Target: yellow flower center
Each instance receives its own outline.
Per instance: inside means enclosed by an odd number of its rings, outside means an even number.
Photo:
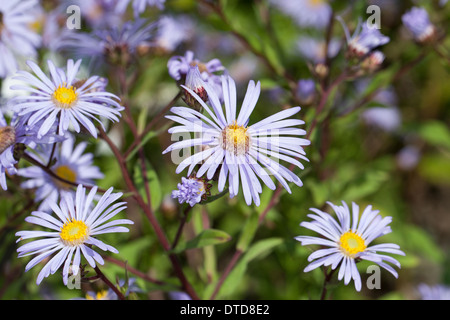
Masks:
[[[191,61],[190,66],[194,67],[192,66],[197,66],[199,70],[200,74],[201,73],[209,71],[207,70],[207,66],[203,63],[199,62],[192,62]]]
[[[98,292],[97,292],[95,296],[91,296],[91,295],[87,293],[86,295],[86,299],[89,300],[104,300],[107,296],[108,292],[107,290],[103,290]]]
[[[358,253],[363,252],[366,248],[366,246],[364,240],[362,237],[355,233],[351,231],[349,231],[345,233],[340,237],[340,248],[343,253],[347,256],[352,258]]]
[[[15,129],[15,128],[10,126],[7,126],[0,128],[0,153],[3,153],[6,149],[14,144],[16,140]]]
[[[246,154],[248,152],[250,143],[250,138],[247,132],[247,128],[239,125],[238,126],[235,120],[232,125],[227,126],[222,132],[221,141],[221,145],[224,150],[227,150],[237,156]]]
[[[323,3],[323,0],[309,0],[309,4],[312,6],[317,6]]]
[[[57,167],[54,172],[57,176],[67,181],[72,183],[76,183],[77,176],[76,174],[69,166],[65,165],[60,165],[62,166]],[[73,186],[72,185],[55,178],[53,181],[59,188],[64,189],[68,189]]]
[[[53,102],[60,108],[68,109],[71,108],[78,98],[78,94],[75,92],[76,88],[72,86],[68,87],[63,86],[59,86],[55,91],[53,94]]]
[[[88,239],[89,235],[89,227],[82,221],[72,219],[65,222],[61,229],[60,238],[65,245],[70,246],[75,246],[79,245],[83,243]]]

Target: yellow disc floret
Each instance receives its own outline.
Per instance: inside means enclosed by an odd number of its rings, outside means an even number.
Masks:
[[[65,86],[59,86],[55,91],[53,94],[53,100],[56,105],[61,108],[66,109],[70,109],[77,100],[78,98],[78,94],[76,93],[76,89],[72,86],[67,87]]]
[[[77,176],[76,174],[69,166],[65,165],[61,165],[56,168],[54,172],[59,177],[69,182],[74,183],[76,182]],[[55,178],[54,182],[59,188],[64,189],[69,189],[71,186],[71,184],[67,183]]]
[[[89,228],[83,221],[79,220],[72,219],[65,222],[61,229],[60,236],[61,241],[66,245],[71,246],[75,246],[79,245],[83,243],[88,239],[89,235]]]
[[[353,258],[357,254],[364,251],[366,248],[365,242],[363,238],[359,235],[351,231],[349,231],[341,235],[339,243],[341,251],[347,256]]]
[[[242,155],[248,152],[250,143],[250,138],[247,132],[247,128],[246,127],[238,125],[235,120],[231,125],[227,126],[222,132],[221,143],[223,149],[227,150],[237,156]]]
[[[86,295],[86,299],[89,300],[106,300],[108,295],[108,291],[107,290],[104,290],[97,292],[95,296],[93,296],[88,293]]]
[[[317,6],[323,3],[323,0],[310,0],[309,3],[311,6]]]

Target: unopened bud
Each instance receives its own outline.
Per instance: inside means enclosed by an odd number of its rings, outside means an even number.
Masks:
[[[188,72],[186,78],[185,86],[190,89],[196,94],[197,94],[199,98],[205,102],[208,100],[208,96],[206,90],[204,86],[205,84],[201,76],[198,66],[195,65],[190,67]],[[195,97],[190,94],[187,90],[185,90],[183,99],[186,103],[188,105],[196,110],[201,110],[202,107]]]
[[[372,51],[361,63],[361,68],[365,71],[371,73],[379,69],[383,62],[385,58],[384,54],[382,52],[378,51]]]

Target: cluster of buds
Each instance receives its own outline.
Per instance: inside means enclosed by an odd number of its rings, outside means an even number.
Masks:
[[[212,196],[210,191],[212,186],[205,178],[197,178],[194,172],[188,178],[182,177],[182,182],[178,184],[178,189],[173,191],[172,192],[172,198],[178,199],[179,203],[181,204],[185,202],[189,204],[192,208],[195,204],[205,202],[209,196]]]

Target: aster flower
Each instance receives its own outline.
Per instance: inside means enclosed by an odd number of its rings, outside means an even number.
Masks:
[[[40,284],[44,278],[54,273],[63,265],[62,271],[64,284],[68,284],[69,268],[76,276],[80,270],[81,255],[83,255],[91,267],[95,268],[97,264],[103,265],[104,261],[100,254],[93,250],[92,245],[102,250],[118,253],[117,249],[96,238],[97,235],[108,233],[129,232],[128,228],[120,225],[127,224],[133,224],[132,220],[124,219],[110,220],[120,212],[126,208],[125,202],[113,203],[121,197],[123,193],[112,193],[113,188],[108,189],[97,202],[93,202],[98,188],[94,186],[87,195],[84,187],[80,184],[75,195],[66,194],[59,203],[51,203],[51,207],[56,217],[45,212],[35,211],[24,220],[29,223],[45,227],[52,231],[20,231],[16,233],[19,242],[27,239],[42,238],[38,240],[34,240],[23,245],[17,249],[20,258],[31,255],[36,255],[25,267],[26,272],[45,259],[46,263],[38,275],[36,283]],[[52,258],[49,257],[56,252]]]
[[[16,85],[11,87],[12,89],[29,91],[32,95],[16,97],[17,104],[15,107],[19,115],[28,117],[27,124],[32,127],[44,119],[37,133],[38,138],[47,134],[56,122],[58,126],[58,133],[63,136],[70,126],[79,133],[82,126],[86,128],[92,136],[97,137],[97,130],[92,120],[96,121],[104,128],[103,124],[96,116],[102,117],[112,121],[119,121],[120,113],[123,109],[118,102],[119,98],[113,94],[97,90],[104,85],[98,76],[93,76],[84,81],[79,81],[76,77],[80,67],[81,59],[75,63],[70,58],[67,62],[67,71],[56,68],[52,61],[48,60],[48,66],[51,76],[51,80],[33,61],[28,61],[29,67],[33,70],[34,74],[24,71],[19,71],[15,79],[23,81],[28,85]]]
[[[348,29],[340,17],[337,19],[342,23],[346,37],[348,48],[348,53],[351,57],[355,57],[360,58],[364,56],[374,49],[387,43],[391,40],[389,37],[383,35],[378,29],[374,27],[370,27],[367,23],[362,23],[359,21],[358,25],[353,35],[351,37]]]
[[[424,43],[429,41],[433,39],[436,34],[436,30],[435,26],[431,23],[427,12],[424,8],[420,7],[413,7],[407,12],[402,16],[402,21],[404,25],[412,35],[418,43]]]
[[[18,69],[17,57],[28,59],[36,57],[37,53],[37,49],[41,44],[41,37],[29,27],[35,19],[31,9],[39,4],[37,0],[11,0],[9,1],[0,1],[0,78],[4,78],[9,75],[14,73]]]
[[[292,127],[305,123],[301,120],[287,119],[300,111],[300,107],[291,108],[277,113],[250,126],[248,125],[250,116],[257,102],[260,92],[260,83],[250,82],[239,114],[237,114],[236,88],[234,80],[229,76],[222,76],[222,84],[225,112],[216,93],[206,82],[203,86],[208,94],[210,107],[192,90],[184,86],[181,86],[189,92],[209,115],[208,117],[191,108],[181,107],[175,107],[170,110],[174,114],[166,117],[182,125],[169,129],[169,133],[192,132],[201,134],[199,138],[189,139],[177,142],[168,147],[163,153],[167,153],[175,150],[197,146],[202,149],[180,162],[175,172],[179,173],[189,166],[188,177],[196,165],[205,160],[197,172],[196,177],[199,178],[206,174],[208,181],[219,171],[218,186],[219,192],[223,191],[227,178],[229,182],[230,197],[236,196],[239,191],[239,178],[246,202],[249,206],[253,201],[256,205],[260,204],[259,193],[263,192],[258,177],[271,189],[275,189],[275,185],[269,176],[268,171],[291,193],[288,182],[292,182],[298,186],[302,186],[302,182],[299,177],[285,167],[279,164],[279,160],[287,161],[303,169],[303,165],[295,158],[299,158],[307,161],[303,146],[311,144],[308,140],[297,137],[306,134],[304,130]]]
[[[174,17],[166,15],[159,18],[158,23],[158,28],[154,42],[154,46],[159,50],[165,53],[174,51],[180,44],[190,39],[194,33],[194,24],[189,16],[180,16]]]
[[[361,117],[364,122],[369,126],[378,128],[387,132],[392,132],[396,130],[401,124],[401,114],[397,107],[372,107],[367,109],[362,113]]]
[[[332,13],[332,9],[327,0],[298,0],[294,1],[290,0],[272,0],[271,3],[280,9],[284,13],[288,15],[293,18],[296,23],[300,26],[305,27],[314,27],[320,29],[322,29],[326,27],[330,21]]]
[[[6,121],[2,113],[0,111],[0,186],[5,190],[7,189],[6,178],[6,171],[10,174],[16,174],[17,170],[15,166],[18,162],[15,156],[16,150],[22,146],[23,150],[27,147],[32,149],[36,147],[36,145],[46,143],[51,144],[61,140],[54,135],[48,135],[39,139],[37,136],[36,128],[32,128],[27,126],[23,118],[20,118],[14,113],[9,125]]]
[[[172,191],[172,198],[177,199],[180,204],[187,202],[192,208],[196,204],[201,202],[208,195],[210,186],[202,179],[197,178],[195,176],[187,178],[182,177],[182,182],[178,184],[178,190]]]
[[[338,281],[343,279],[346,285],[353,279],[357,291],[361,291],[361,278],[355,263],[360,260],[366,260],[374,262],[388,271],[397,278],[398,274],[388,262],[400,268],[399,261],[383,253],[404,255],[398,245],[390,243],[380,244],[370,246],[371,242],[381,236],[391,232],[391,228],[387,225],[392,221],[391,217],[382,217],[377,210],[373,210],[371,205],[367,206],[359,218],[359,206],[352,202],[352,214],[346,202],[342,202],[343,206],[337,206],[328,202],[337,215],[337,220],[327,213],[315,208],[309,209],[316,214],[307,214],[313,222],[303,222],[299,225],[316,232],[323,237],[299,236],[295,238],[303,245],[319,245],[325,247],[314,252],[308,257],[309,264],[303,271],[308,272],[322,266],[331,266],[332,271],[339,266]]]
[[[90,33],[73,32],[66,34],[64,38],[59,42],[58,50],[67,51],[79,58],[88,58],[93,65],[101,64],[106,61],[112,64],[126,66],[130,64],[143,48],[147,48],[151,46],[155,36],[155,31],[157,23],[151,23],[144,19],[139,19],[135,21],[129,21],[119,26],[103,28],[99,28]]]
[[[147,6],[156,7],[161,10],[163,10],[165,1],[166,0],[118,0],[117,3],[116,8],[117,12],[121,13],[125,12],[130,2],[131,1],[132,5],[135,15],[136,16],[143,13],[145,10]]]
[[[445,285],[440,284],[431,286],[424,284],[420,284],[417,288],[421,297],[421,300],[450,300],[450,287]]]
[[[75,147],[75,139],[71,134],[57,147],[54,157],[54,163],[50,168],[56,175],[65,180],[74,184],[93,185],[96,179],[101,179],[105,176],[100,172],[99,168],[93,165],[93,154],[84,152],[87,146],[86,142],[78,143]],[[36,188],[35,195],[35,201],[38,202],[42,201],[39,207],[39,211],[46,211],[50,210],[50,203],[58,201],[65,193],[72,194],[76,193],[72,189],[72,184],[66,183],[51,176],[41,168],[37,166],[30,166],[30,167],[18,169],[17,175],[28,179],[20,185],[25,189],[32,189]],[[48,159],[51,153],[51,146],[44,145],[41,150],[37,149],[36,155],[30,154],[31,157],[44,164],[48,163],[50,159]]]

